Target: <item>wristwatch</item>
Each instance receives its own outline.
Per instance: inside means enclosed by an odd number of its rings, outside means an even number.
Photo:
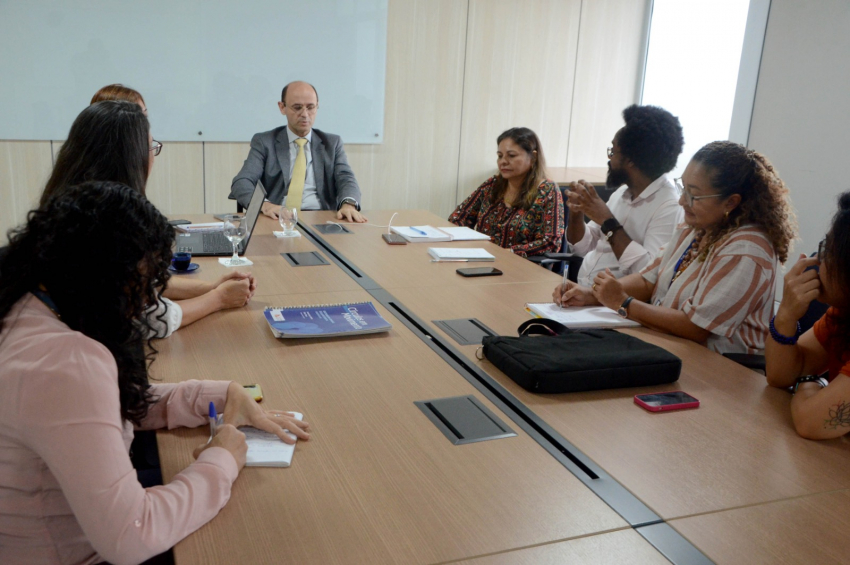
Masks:
[[[633,299],[633,297],[629,296],[624,301],[617,311],[618,315],[624,318],[628,318],[628,307],[630,303]]]
[[[360,206],[358,202],[353,198],[349,197],[345,197],[340,203],[338,207],[338,210],[345,204],[347,203],[353,205],[357,211],[360,211]]]
[[[601,230],[606,240],[609,240],[618,229],[622,229],[623,227],[616,218],[612,217],[604,221],[601,225]]]
[[[813,382],[818,384],[821,388],[825,388],[828,384],[828,381],[823,377],[808,375],[810,376],[804,376],[797,379],[793,388],[793,394],[796,394],[799,385],[808,382]]]

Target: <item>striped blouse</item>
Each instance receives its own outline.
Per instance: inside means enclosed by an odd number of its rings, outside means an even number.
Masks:
[[[707,342],[708,348],[719,353],[763,353],[773,309],[776,280],[779,264],[773,247],[764,232],[756,226],[743,226],[733,232],[714,247],[704,262],[693,261],[676,280],[671,282],[678,261],[694,239],[695,230],[683,224],[678,227],[662,256],[657,258],[641,272],[644,279],[655,284],[651,304],[682,310],[694,324],[711,332]]]
[[[528,210],[517,207],[506,206],[503,199],[493,203],[493,191],[497,176],[487,180],[466,199],[449,217],[448,221],[457,225],[469,227],[490,236],[492,241],[503,248],[511,248],[515,254],[525,257],[560,251],[564,231],[564,206],[559,188],[551,180],[544,180],[538,188],[537,198]]]

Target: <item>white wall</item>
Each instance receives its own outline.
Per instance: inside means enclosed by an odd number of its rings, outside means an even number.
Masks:
[[[846,172],[850,143],[850,0],[772,0],[757,88],[748,146],[764,154],[771,160],[790,190],[800,223],[802,240],[795,247],[795,252],[812,253],[825,233],[836,207],[836,195],[850,188]]]

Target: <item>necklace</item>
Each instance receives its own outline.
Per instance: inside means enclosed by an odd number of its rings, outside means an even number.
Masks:
[[[671,279],[669,286],[672,286],[673,282],[682,274],[697,257],[699,252],[700,243],[704,233],[698,233],[679,259],[675,267],[674,273]]]

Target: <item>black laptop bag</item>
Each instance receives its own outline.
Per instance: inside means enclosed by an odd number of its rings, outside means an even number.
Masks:
[[[538,393],[562,393],[665,384],[675,382],[681,372],[681,360],[666,350],[631,336],[609,329],[571,330],[552,320],[536,319],[524,323],[519,329],[520,337],[492,336],[483,339],[483,353],[486,358],[526,390]]]

